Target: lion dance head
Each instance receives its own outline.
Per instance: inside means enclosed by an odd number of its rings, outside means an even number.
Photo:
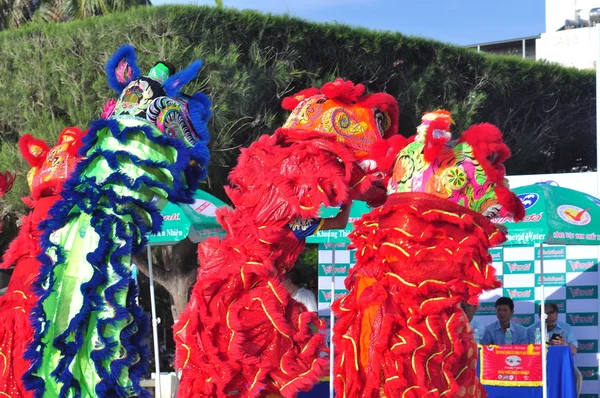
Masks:
[[[511,192],[506,184],[504,163],[510,156],[510,149],[503,141],[502,134],[498,128],[488,123],[473,125],[457,139],[453,140],[450,130],[454,122],[450,113],[444,110],[437,110],[425,114],[412,141],[401,150],[397,156],[388,185],[388,194],[407,192],[415,192],[428,193],[466,207],[491,219],[501,213],[511,215],[518,221],[524,217],[524,209],[519,199]]]
[[[282,128],[318,132],[337,137],[337,141],[342,143],[352,150],[358,161],[368,155],[374,142],[381,138],[386,138],[396,133],[398,124],[398,104],[393,96],[383,93],[365,94],[365,86],[340,79],[327,83],[320,89],[312,88],[304,90],[283,100],[283,109],[293,111]]]

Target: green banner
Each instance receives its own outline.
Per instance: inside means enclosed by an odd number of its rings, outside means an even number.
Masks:
[[[533,260],[529,261],[505,261],[503,264],[503,275],[514,274],[520,274],[535,273],[535,264]]]
[[[593,258],[591,259],[587,259],[567,260],[567,272],[598,272],[598,259]]]
[[[578,340],[578,347],[577,352],[580,353],[597,353],[598,351],[598,340],[596,339],[594,340]]]
[[[532,314],[515,314],[511,319],[512,321],[521,325],[525,327],[527,327],[531,325],[535,322],[535,316]]]
[[[331,303],[331,290],[319,290],[319,295],[318,299],[319,303]],[[335,292],[335,300],[336,300],[342,297],[348,293],[348,291],[344,289],[336,289]]]
[[[492,258],[492,262],[502,262],[503,260],[503,248],[492,248],[494,249],[490,249],[489,252]]]
[[[567,289],[567,299],[598,299],[598,285],[589,285],[587,286],[567,286],[566,291]]]
[[[567,313],[567,323],[572,326],[598,326],[598,313]]]
[[[509,297],[514,301],[532,301],[535,297],[535,292],[534,288],[503,288],[503,294],[505,297]]]
[[[335,230],[317,231],[317,233],[305,239],[307,243],[326,243],[330,242],[334,243],[337,242],[341,243],[343,242],[350,243],[348,236],[352,231],[353,227],[352,223],[360,218],[364,214],[365,214],[372,210],[367,206],[365,202],[358,201],[354,201],[350,211],[349,220],[345,228],[340,230]],[[320,213],[320,217],[325,218],[329,218],[334,217],[338,214],[339,210],[338,208],[329,208],[323,207]]]
[[[593,367],[589,367],[585,366],[587,367],[578,367],[583,377],[583,380],[598,380],[598,368],[597,366]]]

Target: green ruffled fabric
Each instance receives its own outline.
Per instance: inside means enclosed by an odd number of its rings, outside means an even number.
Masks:
[[[48,242],[42,243],[51,261],[41,271],[46,273],[42,306],[44,320],[38,330],[38,365],[31,375],[44,383],[44,397],[145,396],[146,392],[139,387],[139,378],[146,367],[147,353],[141,345],[147,322],[145,316],[135,302],[137,291],[131,276],[131,251],[141,248],[143,236],[148,233],[160,207],[164,204],[177,179],[184,181],[184,173],[174,174],[172,166],[178,162],[178,152],[176,148],[158,143],[148,137],[158,137],[163,134],[157,129],[135,119],[120,118],[118,128],[104,121],[105,126],[97,130],[92,127],[89,134],[96,134],[96,139],[86,152],[88,158],[65,187],[64,200],[59,202],[50,213],[55,217],[46,229],[52,231]],[[150,208],[139,205],[150,201],[155,205]]]

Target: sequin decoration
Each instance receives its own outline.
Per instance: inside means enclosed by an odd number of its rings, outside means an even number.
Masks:
[[[33,167],[28,173],[27,178],[29,186],[32,191],[37,187],[50,181],[61,180],[66,179],[69,174],[73,172],[76,165],[76,159],[68,154],[68,149],[71,142],[64,142],[57,145],[48,152],[44,161],[41,167]]]
[[[138,79],[131,82],[125,89],[121,95],[115,107],[113,115],[130,114],[128,115],[136,116],[145,111],[152,99],[154,95],[153,91],[148,82],[142,79]]]
[[[473,147],[466,142],[450,141],[442,147],[434,160],[430,162],[425,160],[424,152],[430,143],[426,135],[426,128],[431,120],[424,118],[424,122],[417,128],[418,134],[414,141],[402,149],[397,156],[393,171],[392,177],[388,183],[388,193],[417,192],[428,193],[446,199],[480,213],[498,203],[498,198],[495,192],[495,184],[486,173],[480,161],[475,155]],[[447,119],[450,115],[442,114]]]
[[[315,95],[304,100],[295,108],[283,127],[301,130],[308,130],[337,135],[337,140],[343,143],[352,149],[359,158],[368,154],[370,147],[383,133],[391,124],[391,118],[375,108],[367,108],[360,105],[341,105],[339,101],[327,99],[324,95]]]
[[[187,105],[184,100],[165,97],[159,97],[151,103],[146,113],[147,119],[158,127],[165,134],[172,138],[176,138],[183,139],[189,147],[197,144],[201,140],[194,131],[189,120],[186,115],[188,114],[186,109]]]

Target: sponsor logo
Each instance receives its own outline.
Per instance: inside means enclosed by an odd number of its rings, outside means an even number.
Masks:
[[[331,264],[319,264],[319,276],[331,276],[332,271],[333,267]],[[348,264],[341,264],[343,265],[336,264],[335,267],[335,275],[338,275],[343,276],[348,274],[348,269],[349,271],[350,265]]]
[[[598,380],[598,367],[578,367],[583,377],[583,380]]]
[[[530,208],[536,204],[539,198],[539,195],[534,193],[524,193],[526,194],[521,194],[517,195],[518,197],[521,201],[525,209],[526,210]]]
[[[598,299],[598,286],[576,286],[570,287],[570,285],[567,289],[567,299]]]
[[[524,223],[533,222],[538,222],[542,219],[544,212],[539,212],[541,213],[535,213],[527,215],[524,218],[521,222],[526,222]],[[514,223],[514,219],[513,218],[508,216],[503,216],[505,217],[497,217],[490,220],[494,223],[504,224],[507,223]]]
[[[578,343],[578,348],[577,352],[580,353],[597,353],[598,351],[598,340],[579,340]]]
[[[504,291],[504,296],[507,296],[514,300],[530,300],[534,299],[534,289],[532,288],[505,288]]]
[[[567,316],[567,323],[573,326],[598,326],[598,313],[568,313]]]
[[[167,228],[156,234],[155,234],[151,236],[158,238],[164,237],[175,238],[179,238],[183,239],[184,237],[184,231],[176,228]]]
[[[332,294],[331,295],[331,290],[320,290],[319,293],[319,302],[328,303],[330,303]],[[335,300],[337,300],[344,296],[349,292],[341,288],[341,290],[335,290]]]
[[[579,260],[567,260],[567,272],[598,272],[598,259],[581,259]]]
[[[556,247],[544,247],[543,256],[544,260],[555,259],[566,259],[566,246],[558,246]],[[540,249],[536,247],[535,256],[535,260],[540,260]]]
[[[495,302],[480,302],[480,304],[476,312],[477,315],[489,315],[494,314],[496,313],[495,306]]]
[[[180,214],[182,214],[178,212],[170,215],[163,215],[163,220],[168,221],[180,221],[181,219]]]
[[[547,286],[561,286],[566,285],[566,274],[562,274],[559,273],[555,274],[544,274],[544,285]],[[541,276],[540,274],[536,274],[536,286],[541,286]]]
[[[535,269],[533,261],[512,261],[510,262],[504,262],[504,270],[503,275],[510,274],[533,273]]]
[[[515,367],[521,365],[522,361],[522,358],[516,355],[510,355],[512,356],[508,356],[505,360],[505,362],[508,366]]]
[[[206,216],[213,217],[214,217],[216,213],[217,207],[212,203],[206,200],[200,199],[196,199],[192,205],[190,206],[198,213]]]
[[[503,260],[503,249],[499,248],[501,249],[490,249],[490,251],[489,252],[492,259],[492,262],[502,262]]]
[[[589,224],[592,220],[591,215],[586,211],[590,209],[583,209],[579,207],[571,205],[562,205],[557,207],[557,213],[560,218],[566,222],[575,225],[581,226]]]
[[[599,398],[599,395],[597,394],[581,394],[580,393],[579,398]]]
[[[512,321],[526,327],[532,325],[534,322],[534,316],[532,315],[526,315],[518,314],[520,315],[515,315],[512,317]]]

